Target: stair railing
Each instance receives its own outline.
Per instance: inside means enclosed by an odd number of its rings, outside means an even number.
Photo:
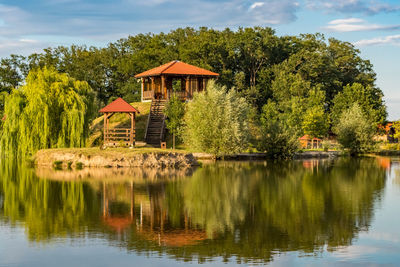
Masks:
[[[165,126],[165,123],[166,117],[164,113],[163,117],[162,126],[161,125],[160,139],[160,143],[161,145],[161,141],[162,143],[164,139]]]
[[[146,142],[147,138],[148,128],[151,117],[152,110],[153,106],[154,98],[153,98],[151,103],[150,110],[149,112],[147,121],[146,126],[145,134],[144,139]]]

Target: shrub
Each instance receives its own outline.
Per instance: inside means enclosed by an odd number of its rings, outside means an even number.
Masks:
[[[184,118],[185,124],[185,128],[183,137],[186,144],[194,149],[218,155],[237,153],[244,150],[248,147],[249,133],[248,117],[250,113],[250,108],[246,100],[233,90],[226,92],[226,88],[218,86],[215,82],[211,81],[207,85],[207,90],[200,93],[195,94],[193,100],[187,104],[187,111]]]
[[[340,143],[343,148],[348,149],[351,155],[369,151],[373,148],[374,142],[373,140],[374,130],[373,124],[369,121],[363,113],[359,105],[356,103],[349,109],[344,111],[340,117],[338,123],[334,126],[333,130],[337,135],[338,142]]]
[[[299,144],[297,135],[290,129],[286,127],[281,118],[275,103],[273,102],[269,102],[263,107],[263,111],[261,117],[261,126],[262,136],[261,141],[259,145],[259,150],[266,151],[268,157],[273,158],[289,158],[293,156],[295,152],[299,150]]]
[[[166,118],[167,116],[166,122],[166,126],[170,133],[172,133],[173,137],[173,149],[175,149],[175,137],[180,135],[182,126],[183,126],[183,119],[185,112],[184,103],[175,95],[173,95],[170,99],[166,107],[165,112]]]

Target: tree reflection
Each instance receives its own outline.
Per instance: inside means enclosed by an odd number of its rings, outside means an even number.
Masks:
[[[335,161],[295,161],[282,163],[220,162],[197,169],[191,177],[160,177],[149,179],[137,177],[123,173],[120,179],[114,171],[109,178],[95,179],[71,180],[71,173],[67,174],[69,181],[62,181],[58,172],[57,180],[45,179],[36,176],[40,172],[8,162],[1,164],[0,193],[0,219],[10,225],[22,223],[27,230],[29,240],[49,242],[54,238],[87,236],[95,235],[105,238],[115,245],[139,252],[162,251],[178,259],[190,260],[196,257],[200,262],[219,255],[228,260],[234,255],[238,261],[246,262],[255,260],[270,261],[276,252],[288,251],[319,252],[326,244],[331,251],[340,246],[349,245],[361,230],[367,230],[372,219],[376,201],[380,199],[385,183],[385,167],[374,158],[356,159],[343,158]],[[46,172],[46,178],[51,177],[51,172]]]

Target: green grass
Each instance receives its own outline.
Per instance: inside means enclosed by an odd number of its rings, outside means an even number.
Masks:
[[[144,141],[144,135],[151,104],[150,102],[135,102],[130,104],[141,112],[136,115],[136,141]],[[87,146],[89,147],[98,146],[102,144],[103,135],[104,121],[103,116],[100,116],[93,121],[90,127],[90,134]],[[117,113],[112,117],[110,118],[109,123],[110,128],[123,127],[130,127],[130,118],[125,114],[121,114]]]

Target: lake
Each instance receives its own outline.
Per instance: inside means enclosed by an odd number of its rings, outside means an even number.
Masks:
[[[40,168],[34,169],[20,164],[2,161],[0,172],[0,266],[180,266],[199,264],[205,266],[246,265],[297,266],[339,266],[400,265],[400,158],[377,157],[356,159],[342,158],[335,160],[312,160],[281,162],[221,162],[206,164],[196,169],[174,170],[139,169],[86,169],[75,171]]]

